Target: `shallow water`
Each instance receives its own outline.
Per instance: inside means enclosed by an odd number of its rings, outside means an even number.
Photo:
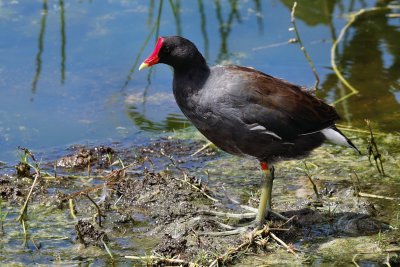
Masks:
[[[176,106],[171,90],[172,72],[167,66],[156,66],[151,70],[137,71],[138,66],[152,50],[157,35],[183,35],[196,43],[211,65],[231,63],[254,67],[272,75],[309,87],[314,86],[315,78],[298,44],[288,44],[288,40],[295,37],[295,33],[290,30],[290,13],[293,1],[178,1],[0,1],[0,169],[6,163],[5,172],[11,172],[10,167],[18,158],[16,150],[19,145],[29,148],[43,161],[49,162],[64,155],[71,144],[91,145],[112,144],[123,147],[148,144],[150,140],[190,126]],[[364,14],[347,31],[336,52],[336,63],[344,76],[360,92],[335,105],[343,118],[342,125],[366,130],[364,118],[371,119],[374,130],[385,134],[400,131],[400,21],[395,15],[400,12],[398,7]],[[30,241],[24,248],[21,228],[15,221],[19,208],[2,205],[9,213],[7,220],[7,235],[2,236],[0,261],[48,264],[69,259],[71,264],[86,263],[108,264],[110,260],[104,250],[92,248],[85,250],[72,242],[74,220],[70,219],[66,210],[55,212],[42,207],[31,213],[29,228],[33,236],[38,236],[46,249],[41,256]],[[317,95],[331,104],[351,92],[338,79],[332,69],[330,53],[333,42],[347,22],[348,12],[389,5],[400,5],[400,1],[299,1],[296,13],[296,22],[303,42],[314,63],[321,81]],[[313,173],[323,185],[343,187],[353,169],[363,178],[363,189],[370,193],[399,197],[399,136],[395,135],[380,140],[390,177],[381,178],[365,156],[356,160],[351,151],[330,147],[329,153],[320,151],[308,161],[320,164]],[[257,169],[256,163],[223,156],[207,163],[187,162],[185,167],[193,168],[193,173],[217,187],[224,187],[235,197],[245,199],[257,189],[258,181],[253,176]],[[275,190],[277,205],[284,203],[312,194],[307,180],[299,169],[300,163],[281,163]],[[152,247],[154,240],[137,239],[122,234],[114,237],[113,250],[120,255],[147,253]],[[377,205],[385,207],[380,218],[393,225],[398,224],[399,207],[397,203],[376,200]],[[328,246],[326,254],[322,249],[311,263],[317,267],[334,262],[337,254],[329,252]],[[349,134],[365,152],[367,135],[350,131]],[[377,267],[382,259],[364,259],[360,263]],[[75,187],[97,184],[95,180],[88,181],[73,181]],[[315,235],[324,235],[324,226],[320,227]],[[341,263],[350,263],[351,252]],[[360,237],[356,242],[373,242]],[[50,237],[46,229],[54,229]]]
[[[138,135],[147,136],[188,126],[176,105],[171,94],[171,70],[165,66],[156,66],[151,73],[147,70],[138,72],[136,67],[152,50],[157,34],[164,35],[180,34],[194,41],[210,63],[232,63],[252,66],[265,72],[311,88],[315,80],[309,65],[297,44],[287,44],[288,40],[295,37],[295,33],[289,30],[292,1],[175,1],[107,1],[96,2],[86,1],[61,1],[0,1],[0,160],[6,162],[14,161],[16,147],[20,145],[39,150],[61,147],[74,143],[131,139]],[[346,124],[364,128],[364,118],[372,120],[376,128],[386,131],[400,131],[400,90],[399,85],[400,67],[400,38],[399,19],[389,16],[397,13],[397,9],[369,13],[355,23],[347,32],[337,51],[337,63],[344,76],[360,93],[336,105]],[[332,71],[330,60],[330,50],[333,42],[346,22],[346,17],[351,11],[385,5],[379,1],[303,1],[297,7],[296,20],[303,42],[315,65],[321,80],[319,96],[331,103],[349,92]],[[173,8],[180,10],[174,16]],[[399,1],[388,1],[393,5]]]

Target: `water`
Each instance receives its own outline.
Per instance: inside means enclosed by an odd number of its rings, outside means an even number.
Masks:
[[[315,79],[307,62],[297,44],[287,44],[288,39],[296,37],[290,30],[290,11],[293,1],[183,1],[176,1],[176,8],[168,1],[61,1],[0,1],[0,161],[11,162],[15,157],[15,150],[18,145],[40,150],[76,143],[95,141],[104,142],[173,130],[190,125],[184,120],[171,95],[171,70],[165,66],[156,66],[150,76],[148,70],[140,72],[136,70],[138,65],[152,50],[157,34],[164,35],[180,34],[194,41],[205,55],[210,64],[229,62],[254,67],[275,76],[309,87],[313,86]],[[389,131],[400,131],[400,105],[400,41],[399,18],[392,18],[383,12],[378,12],[357,21],[347,32],[343,42],[338,45],[337,62],[343,74],[360,93],[336,105],[346,124],[365,128],[363,118],[370,118],[378,129]],[[296,21],[304,44],[314,62],[321,81],[319,96],[331,102],[350,91],[338,81],[330,65],[330,51],[332,43],[346,22],[345,16],[349,11],[380,5],[378,1],[303,1],[297,8]],[[180,10],[175,16],[172,7]],[[394,14],[396,10],[386,12]]]

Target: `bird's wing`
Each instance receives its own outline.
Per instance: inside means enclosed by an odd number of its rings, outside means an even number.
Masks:
[[[245,97],[247,104],[240,107],[242,120],[246,123],[255,127],[259,125],[263,127],[268,131],[273,133],[285,140],[290,140],[295,138],[300,135],[304,135],[313,133],[334,125],[334,122],[340,118],[335,109],[321,100],[316,98],[300,87],[279,79],[274,78],[268,75],[250,68],[240,67],[235,66],[231,68],[233,71],[232,76],[241,81],[235,84],[234,79],[230,86],[236,94],[240,92],[238,96],[240,98]],[[239,90],[235,90],[235,87],[243,87]],[[236,103],[241,103],[239,99]]]

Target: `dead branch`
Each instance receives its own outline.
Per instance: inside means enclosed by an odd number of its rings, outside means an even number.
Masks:
[[[368,156],[370,163],[371,161],[370,159],[372,155],[376,165],[376,167],[378,171],[381,175],[385,176],[385,173],[383,168],[382,157],[381,153],[380,153],[371,128],[370,120],[366,119],[365,120],[365,121],[369,129],[370,134],[370,138],[368,141]],[[379,165],[378,163],[379,161]]]

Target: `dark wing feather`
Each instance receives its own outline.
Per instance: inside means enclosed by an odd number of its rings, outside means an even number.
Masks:
[[[242,108],[242,118],[245,123],[257,123],[287,140],[293,139],[300,135],[318,131],[333,125],[335,121],[340,119],[335,109],[321,100],[313,96],[301,87],[273,77],[250,68],[235,66],[228,67],[234,76],[241,79],[242,92],[250,104]]]

